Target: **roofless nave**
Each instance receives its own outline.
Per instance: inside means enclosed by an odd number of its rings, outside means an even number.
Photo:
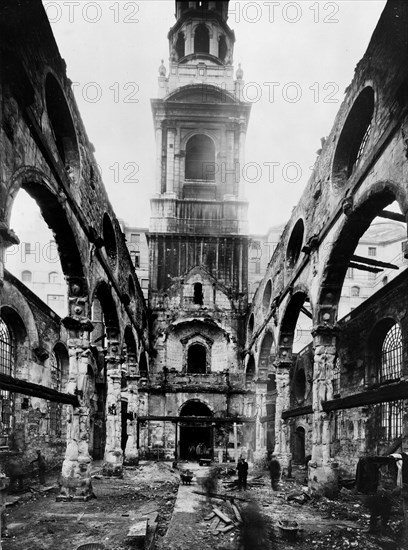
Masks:
[[[40,1],[2,3],[1,11],[1,251],[1,461],[8,472],[25,467],[39,448],[49,460],[63,458],[60,499],[87,500],[92,493],[90,466],[93,459],[103,459],[105,475],[121,475],[123,466],[154,454],[164,459],[185,458],[199,446],[202,455],[222,462],[242,454],[255,461],[272,451],[284,466],[311,454],[308,473],[311,490],[331,494],[336,491],[338,475],[353,474],[359,456],[407,450],[407,276],[404,270],[344,318],[338,320],[338,305],[347,269],[378,273],[390,263],[354,253],[361,237],[377,217],[405,223],[408,206],[407,186],[408,128],[407,32],[408,8],[403,1],[388,2],[317,161],[305,191],[286,226],[252,302],[248,305],[248,252],[247,203],[234,167],[242,161],[250,106],[242,100],[243,72],[233,67],[235,34],[228,25],[228,2],[176,2],[176,22],[169,32],[169,69],[160,66],[158,98],[152,100],[157,172],[151,203],[149,300],[146,305],[120,228],[101,181],[89,141],[76,106],[66,71]],[[54,234],[68,288],[69,315],[62,320],[4,267],[5,250],[19,241],[9,224],[14,199],[22,188],[35,199]],[[300,312],[311,318],[313,343],[297,355],[293,353],[294,332]],[[386,207],[397,202],[400,213]]]

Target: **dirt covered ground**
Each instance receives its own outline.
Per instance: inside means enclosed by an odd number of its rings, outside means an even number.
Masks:
[[[337,500],[309,497],[305,483],[305,471],[297,471],[293,480],[282,479],[278,491],[272,491],[266,471],[250,469],[247,491],[237,489],[235,471],[227,466],[220,467],[212,490],[229,498],[218,499],[196,494],[205,491],[205,481],[212,469],[195,466],[193,482],[190,486],[179,486],[180,472],[173,469],[171,463],[147,462],[136,468],[126,469],[123,479],[106,479],[94,471],[93,485],[96,498],[86,503],[57,503],[58,486],[55,479],[48,480],[45,492],[36,484],[22,494],[10,496],[6,512],[9,536],[3,539],[3,550],[44,550],[62,548],[75,550],[79,545],[91,542],[102,542],[107,550],[122,550],[131,548],[126,539],[129,528],[136,520],[149,519],[149,544],[154,533],[154,542],[148,545],[150,550],[261,550],[270,549],[335,550],[355,548],[359,550],[404,549],[401,539],[402,511],[396,504],[389,526],[383,533],[369,534],[369,515],[362,498],[351,490],[342,489]],[[297,524],[296,539],[288,540],[295,532],[279,529],[279,522],[291,522],[287,527]],[[231,519],[231,523],[225,523],[213,515],[214,507]],[[238,521],[229,497],[234,497],[234,502],[244,522]],[[180,469],[189,466],[181,464]]]

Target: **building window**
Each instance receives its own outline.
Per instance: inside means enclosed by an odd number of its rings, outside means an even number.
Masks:
[[[215,181],[215,145],[211,138],[202,134],[198,134],[191,137],[187,143],[186,147],[185,170],[185,178],[191,180]]]
[[[360,294],[360,287],[356,286],[352,286],[354,287],[351,287],[351,296],[354,297],[358,297]]]
[[[255,264],[255,274],[257,274],[257,275],[261,273],[261,264],[260,260],[258,260],[254,262]]]
[[[346,278],[351,279],[355,278],[354,277],[354,272],[353,268],[348,268],[346,274]]]
[[[178,35],[177,40],[175,45],[175,49],[177,56],[178,60],[185,56],[185,40],[184,33],[180,32]]]
[[[337,358],[335,362],[333,371],[332,376],[333,395],[338,395],[340,392],[340,375],[341,363],[339,358]]]
[[[398,323],[395,323],[389,330],[386,335],[382,344],[380,378],[380,382],[386,382],[384,381],[399,379],[401,373],[402,361],[402,335],[400,327]]]
[[[225,61],[228,52],[228,48],[225,36],[223,35],[222,35],[219,40],[219,58],[223,61]]]
[[[8,327],[4,321],[0,318],[0,372],[11,377],[14,373],[14,343],[12,335]],[[9,391],[0,389],[0,446],[8,446],[8,438],[12,425],[12,418],[13,398]]]
[[[132,233],[131,232],[130,239],[130,243],[136,244],[140,244],[140,234]]]
[[[205,374],[207,369],[206,366],[206,350],[204,346],[200,344],[194,344],[189,347],[188,351],[187,366],[187,373],[194,374]]]
[[[403,400],[398,401],[383,403],[380,405],[381,415],[381,421],[382,435],[384,439],[389,440],[394,440],[402,435],[402,427],[403,405]]]
[[[368,256],[376,257],[374,256],[378,255],[376,253],[377,251],[376,247],[368,247]]]
[[[132,262],[135,268],[140,268],[140,252],[138,251],[131,251],[130,254]]]
[[[47,305],[52,309],[58,309],[62,307],[63,305],[64,300],[64,296],[62,295],[48,294],[47,297]]]
[[[60,403],[54,402],[48,402],[49,426],[49,434],[57,437],[61,436],[61,417],[62,407]]]
[[[51,284],[59,284],[60,280],[58,272],[50,272],[48,278],[48,282]]]
[[[22,272],[22,281],[25,282],[32,282],[32,275],[31,271],[26,270]]]
[[[202,284],[200,283],[195,283],[194,286],[194,299],[193,297],[194,304],[201,305],[203,305],[203,299]]]

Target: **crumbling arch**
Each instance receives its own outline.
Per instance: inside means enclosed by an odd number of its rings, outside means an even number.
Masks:
[[[295,266],[299,258],[302,248],[304,237],[304,223],[302,219],[299,219],[294,226],[291,233],[288,243],[286,251],[286,265],[288,270],[292,270]]]
[[[76,180],[79,176],[80,170],[80,158],[77,138],[75,128],[70,110],[67,101],[60,85],[52,73],[48,73],[45,80],[44,91],[44,95],[50,128],[57,149],[62,162],[68,174],[71,178]]]
[[[305,303],[309,302],[308,294],[303,290],[299,290],[294,292],[288,303],[284,313],[280,327],[279,340],[279,354],[281,359],[288,360],[290,359],[292,353],[296,327],[301,311],[307,312],[304,306]],[[312,313],[308,311],[308,315],[312,315]]]
[[[251,314],[248,321],[247,332],[247,336],[248,344],[249,344],[251,340],[253,335],[254,327],[255,320],[254,313],[251,313]]]
[[[117,262],[117,246],[115,230],[109,216],[106,212],[103,217],[103,237],[105,249],[107,256],[112,267],[115,267]]]
[[[272,282],[269,278],[265,286],[262,299],[262,306],[264,315],[267,315],[268,312],[271,304],[272,288]]]
[[[332,178],[333,184],[339,187],[343,185],[352,174],[363,154],[371,133],[375,104],[375,95],[372,86],[366,86],[360,93],[352,106],[345,122],[339,138],[334,156],[332,168]]]
[[[249,357],[247,364],[245,375],[246,385],[250,384],[255,377],[256,371],[255,359],[252,353]]]
[[[358,204],[350,211],[337,232],[332,249],[324,267],[317,304],[319,308],[319,323],[330,325],[336,322],[342,287],[351,258],[362,236],[370,226],[372,222],[381,212],[387,206],[397,200],[402,213],[408,209],[407,197],[402,191],[399,185],[390,181],[382,181],[371,186],[361,197]]]

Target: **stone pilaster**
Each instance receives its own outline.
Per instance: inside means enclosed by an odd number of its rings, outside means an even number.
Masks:
[[[138,366],[136,362],[136,357],[129,355],[128,360],[127,376],[128,398],[127,438],[124,463],[127,465],[137,465],[139,460],[139,454],[137,436],[137,419],[139,399],[138,398],[138,381],[140,377]]]
[[[90,321],[86,319],[87,312],[87,300],[81,293],[81,283],[70,281],[70,311],[72,315],[64,319],[63,323],[69,333],[68,343],[69,353],[69,372],[66,392],[77,395],[79,403],[78,407],[67,406],[67,445],[61,473],[61,489],[56,501],[69,501],[73,500],[86,501],[93,496],[91,477],[91,465],[92,459],[89,453],[90,421],[90,396],[88,374],[89,334],[93,327]]]
[[[291,458],[290,447],[289,427],[288,422],[282,418],[283,411],[289,409],[290,405],[290,370],[292,366],[292,362],[285,357],[284,359],[279,359],[275,362],[276,370],[276,390],[277,392],[275,414],[275,445],[274,454],[281,464],[282,467],[288,467]]]
[[[121,446],[121,357],[119,351],[119,344],[117,330],[113,331],[107,327],[108,336],[106,361],[107,375],[106,423],[106,440],[103,470],[104,475],[121,477],[123,473],[123,452]]]
[[[313,373],[313,405],[312,450],[312,457],[309,463],[309,487],[313,492],[330,496],[335,495],[338,489],[338,476],[337,465],[330,455],[330,445],[331,441],[330,430],[330,419],[328,414],[323,411],[322,402],[332,399],[333,392],[332,387],[332,376],[336,353],[336,334],[333,328],[321,326],[313,330],[315,351]]]
[[[260,459],[265,457],[267,451],[266,444],[266,423],[261,423],[261,417],[266,416],[266,404],[267,382],[259,379],[256,381],[255,396],[255,415],[256,445],[254,455],[255,459]]]

